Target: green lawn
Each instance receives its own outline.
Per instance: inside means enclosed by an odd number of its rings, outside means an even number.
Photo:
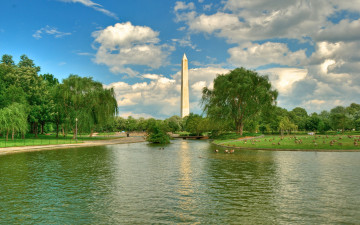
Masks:
[[[11,140],[11,136],[8,137],[10,138],[6,141],[5,137],[0,137],[0,148],[8,147],[27,146],[46,145],[67,144],[82,143],[83,141],[90,140],[100,140],[113,139],[114,137],[99,136],[93,137],[90,138],[89,135],[79,135],[77,141],[73,139],[73,136],[74,135],[70,134],[66,136],[59,136],[57,139],[55,135],[38,135],[38,138],[36,138],[32,135],[27,135],[24,140],[19,137],[17,137],[13,140]]]
[[[318,135],[314,136],[306,135],[289,135],[282,138],[279,136],[266,136],[259,138],[245,141],[240,139],[224,140],[216,140],[212,143],[232,147],[252,148],[271,149],[288,149],[311,150],[320,150],[324,149],[329,150],[360,150],[360,135],[353,136],[343,135]],[[358,142],[358,146],[354,146],[354,142]],[[333,145],[329,144],[333,141]]]

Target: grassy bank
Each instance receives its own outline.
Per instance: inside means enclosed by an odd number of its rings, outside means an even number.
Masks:
[[[240,138],[236,139],[216,140],[212,143],[229,147],[240,148],[246,148],[269,149],[287,149],[310,150],[360,150],[360,135],[353,136],[347,135],[317,135],[313,136],[309,135],[291,135],[282,137],[280,136],[269,135],[269,136],[260,137],[255,139],[245,140]]]
[[[89,135],[84,135],[78,136],[77,140],[73,139],[73,136],[74,135],[70,134],[66,136],[59,136],[57,139],[55,135],[40,135],[36,138],[32,135],[26,135],[24,139],[22,139],[18,137],[13,140],[10,139],[6,140],[5,137],[1,137],[0,140],[0,148],[11,147],[30,146],[47,145],[68,144],[81,143],[88,140],[102,140],[113,139],[114,137],[101,136],[89,137]]]

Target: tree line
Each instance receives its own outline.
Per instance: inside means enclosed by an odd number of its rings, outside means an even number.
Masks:
[[[256,116],[244,124],[244,130],[253,133],[257,132],[271,134],[282,134],[296,131],[301,132],[309,132],[322,133],[330,131],[344,132],[347,131],[360,131],[360,104],[352,103],[348,107],[341,106],[337,106],[328,111],[324,110],[319,113],[309,113],[303,108],[299,107],[289,110],[277,106],[273,106],[269,109]],[[237,132],[236,124],[230,120],[215,120],[205,115],[190,113],[189,116],[182,118],[178,116],[173,116],[163,120],[151,118],[145,119],[141,117],[137,119],[131,116],[127,118],[117,117],[112,125],[106,129],[110,131],[138,131],[142,132],[147,131],[152,128],[155,124],[167,132],[179,132],[184,131],[197,136],[207,132],[210,132],[216,136],[224,132]]]
[[[91,133],[96,130],[100,130],[113,123],[118,109],[113,89],[107,89],[99,82],[95,81],[90,77],[81,77],[77,75],[72,75],[60,82],[51,74],[39,74],[41,68],[35,65],[34,61],[25,55],[20,56],[20,60],[16,65],[11,55],[6,54],[2,56],[0,64],[0,134],[8,139],[10,133],[12,138],[16,135],[20,136],[24,138],[26,133],[33,133],[36,138],[39,133],[43,134],[46,132],[55,132],[56,136],[71,133],[75,134],[76,125],[79,132],[87,132]]]
[[[185,131],[194,135],[200,135],[205,132],[217,135],[223,132],[235,131],[241,135],[243,131],[267,133],[287,133],[295,131],[312,131],[317,132],[355,130],[360,130],[360,104],[353,103],[346,107],[342,106],[335,107],[329,111],[308,114],[304,108],[297,107],[289,111],[276,105],[277,93],[266,76],[260,76],[257,72],[241,68],[235,69],[226,74],[219,74],[214,80],[214,85],[212,89],[204,88],[202,99],[203,115],[191,114],[184,118],[173,116],[164,120],[150,119],[128,117],[124,118],[116,116],[118,108],[113,89],[107,89],[99,82],[95,81],[90,77],[80,77],[76,75],[70,75],[60,83],[52,74],[39,74],[41,68],[25,55],[21,55],[19,63],[15,64],[11,55],[3,55],[0,64],[0,135],[12,138],[16,135],[24,137],[26,133],[33,133],[36,137],[38,133],[53,132],[57,135],[75,134],[77,124],[79,133],[86,132],[91,134],[96,131],[144,131],[161,133]]]
[[[341,131],[350,130],[360,131],[360,104],[353,103],[346,107],[342,106],[337,106],[329,111],[324,110],[320,113],[313,113],[309,114],[304,108],[297,107],[289,111],[276,105],[276,100],[279,93],[272,86],[267,76],[260,76],[256,71],[248,70],[244,68],[237,68],[226,74],[219,74],[214,80],[214,85],[212,89],[205,87],[203,91],[202,99],[203,115],[191,114],[183,119],[175,116],[167,119],[161,122],[162,126],[165,131],[186,131],[194,135],[199,135],[205,132],[210,132],[214,136],[221,134],[223,132],[235,131],[241,135],[244,130],[249,132],[272,133],[289,133],[294,131],[311,132]],[[125,130],[144,130],[148,129],[146,120],[142,118],[137,121],[130,116],[128,119],[118,118],[117,122],[122,125],[117,128]]]

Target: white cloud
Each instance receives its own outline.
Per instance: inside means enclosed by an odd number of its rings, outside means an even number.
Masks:
[[[357,102],[360,91],[360,20],[358,16],[360,12],[360,6],[358,0],[341,1],[329,0],[306,1],[302,0],[298,1],[276,0],[272,1],[262,0],[224,0],[216,12],[210,13],[198,12],[194,10],[180,14],[175,13],[178,22],[183,22],[187,26],[187,30],[191,35],[201,33],[207,38],[211,37],[222,38],[228,43],[233,45],[226,50],[229,54],[228,62],[238,67],[257,68],[281,65],[287,68],[272,68],[261,72],[267,72],[273,84],[279,91],[279,106],[291,109],[298,106],[306,108],[311,112],[323,109],[330,109],[338,104],[349,104],[353,102]],[[199,90],[204,83],[200,81],[193,83],[193,88]],[[299,50],[294,51],[293,47]]]
[[[269,75],[269,79],[274,87],[274,88],[278,90],[280,95],[286,96],[290,93],[293,88],[293,84],[301,80],[305,79],[307,75],[307,70],[305,69],[291,68],[270,68],[272,69],[268,69],[259,71],[261,74],[265,74]]]
[[[151,118],[153,118],[153,116],[149,114],[144,113],[140,113],[126,112],[121,112],[119,116],[123,118],[128,118],[130,116],[137,119],[142,118],[146,119]]]
[[[71,33],[67,32],[62,32],[58,30],[58,29],[54,27],[51,27],[48,25],[36,31],[32,36],[36,39],[40,39],[45,35],[50,35],[55,37],[56,38],[62,38],[60,37],[71,35]]]
[[[121,115],[122,112],[131,112],[135,114],[147,114],[157,118],[165,118],[174,115],[179,115],[180,111],[180,98],[181,76],[179,71],[170,78],[164,77],[163,75],[151,74],[145,74],[141,76],[151,81],[132,84],[128,84],[124,82],[118,82],[107,85],[104,87],[113,87],[115,92]],[[213,80],[217,74],[227,73],[229,70],[225,69],[208,67],[209,68],[198,68],[189,70],[189,81],[191,112],[201,113],[199,102],[201,98],[201,92],[203,87],[211,87]]]
[[[215,14],[211,15],[207,15],[203,14],[199,16],[193,18],[189,17],[188,23],[190,30],[194,31],[195,32],[205,32],[210,34],[216,31],[227,30],[233,29],[233,28],[237,27],[241,23],[236,15],[219,12]]]
[[[118,18],[115,13],[112,12],[106,9],[101,5],[90,0],[61,0],[59,1],[67,2],[80,3],[88,7],[94,8],[93,9],[103,13],[104,14],[113,18],[117,20],[118,20]]]
[[[206,11],[212,10],[211,9],[213,5],[213,3],[209,3],[211,4],[207,4],[203,6],[203,9]]]
[[[243,66],[249,68],[255,68],[259,66],[273,63],[282,65],[295,66],[302,64],[307,58],[304,50],[299,50],[295,52],[291,52],[288,48],[286,44],[282,43],[267,42],[263,44],[254,44],[250,43],[242,45],[237,47],[231,48],[228,51],[230,55],[229,61],[234,65],[239,66],[237,67]]]
[[[153,68],[158,68],[165,63],[168,53],[165,49],[170,47],[163,45],[159,45],[158,32],[154,31],[149,27],[143,26],[134,26],[129,22],[124,23],[118,23],[113,26],[109,26],[105,29],[93,32],[92,36],[95,38],[94,42],[98,44],[96,56],[94,61],[99,64],[104,64],[109,66],[111,72],[116,73],[125,73],[131,76],[135,76],[139,73],[128,66],[134,65],[144,65]]]
[[[187,35],[187,36],[181,39],[172,39],[173,42],[177,43],[182,47],[189,47],[195,50],[196,49],[196,45],[192,43],[190,36],[191,35]]]
[[[82,56],[94,56],[94,54],[93,53],[83,52],[78,52],[75,54]]]
[[[187,5],[186,3],[181,1],[177,1],[175,4],[174,10],[175,12],[181,10],[194,10],[195,8],[195,7],[194,3],[190,2]]]
[[[315,36],[315,40],[318,41],[324,41],[337,42],[341,41],[344,42],[355,41],[359,41],[360,39],[360,19],[352,21],[347,20],[349,19],[343,19],[345,20],[341,20],[338,24],[334,24],[330,23],[325,27],[319,30]]]

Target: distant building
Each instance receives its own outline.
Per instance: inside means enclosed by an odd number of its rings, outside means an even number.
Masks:
[[[189,92],[188,73],[188,61],[186,56],[185,53],[182,59],[181,79],[181,113],[180,111],[181,118],[183,118],[189,115],[190,111],[189,106]]]

